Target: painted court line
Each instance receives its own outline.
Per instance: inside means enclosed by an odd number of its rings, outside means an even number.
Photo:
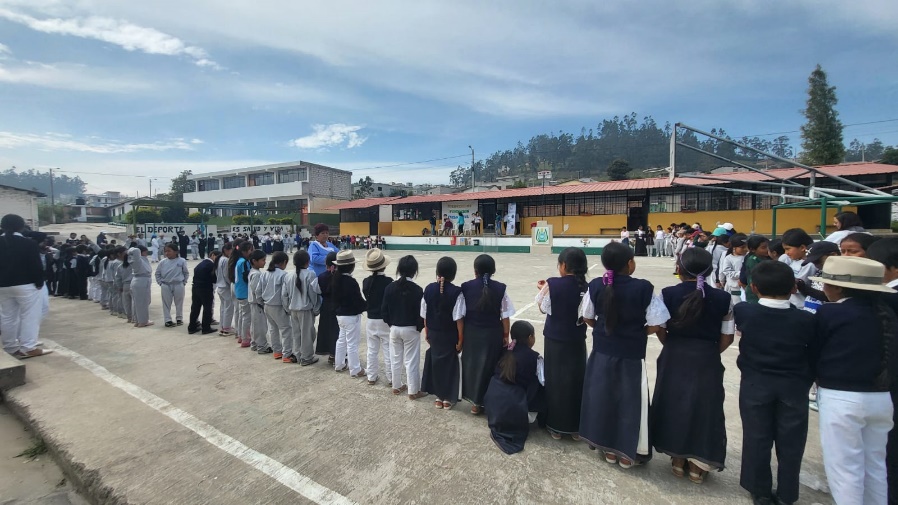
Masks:
[[[193,432],[212,445],[237,458],[296,492],[314,503],[325,505],[356,505],[352,500],[318,483],[264,454],[254,450],[189,413],[174,406],[169,402],[112,373],[97,363],[78,353],[49,340],[44,340],[58,353],[69,358],[77,364],[113,386],[123,391]]]

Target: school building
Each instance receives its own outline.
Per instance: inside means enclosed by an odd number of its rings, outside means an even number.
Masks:
[[[225,204],[253,204],[266,207],[270,211],[280,214],[291,214],[300,213],[304,215],[336,212],[328,208],[351,198],[351,172],[303,161],[297,161],[190,175],[188,179],[196,182],[196,192],[184,193],[184,201]],[[218,216],[226,217],[240,212],[229,209],[218,209],[213,211]]]
[[[634,231],[639,226],[653,229],[658,225],[666,228],[672,223],[701,223],[707,230],[718,223],[731,222],[738,231],[770,234],[773,230],[773,206],[781,203],[780,197],[731,192],[713,188],[723,188],[771,191],[770,186],[757,185],[758,181],[774,179],[756,172],[738,172],[724,175],[735,182],[722,182],[678,176],[677,182],[700,187],[672,185],[667,177],[590,183],[568,186],[533,187],[483,192],[354,200],[329,207],[340,212],[340,233],[354,235],[380,235],[392,237],[392,244],[425,249],[442,248],[445,237],[436,238],[428,237],[429,217],[436,212],[440,219],[445,214],[462,211],[469,215],[476,211],[483,217],[484,235],[495,235],[497,216],[506,216],[513,207],[517,218],[517,233],[524,235],[516,242],[502,236],[498,245],[516,244],[515,249],[530,245],[530,228],[538,221],[546,221],[554,227],[555,245],[582,245],[606,243],[600,238],[618,236],[622,226]],[[819,167],[824,172],[875,188],[886,188],[898,184],[898,166],[873,163],[848,163]],[[778,209],[776,229],[779,233],[789,228],[802,227],[812,234],[831,230],[820,230],[821,214],[819,209]],[[891,216],[890,203],[852,207],[846,205],[843,210],[856,210],[868,229],[889,229]],[[803,184],[807,184],[809,175],[802,168],[772,169],[765,173],[779,177],[795,177]],[[816,187],[856,191],[853,186],[831,178],[816,176]],[[788,189],[786,193],[807,196],[807,189]],[[828,209],[828,227],[838,209]],[[465,228],[471,228],[469,216]]]

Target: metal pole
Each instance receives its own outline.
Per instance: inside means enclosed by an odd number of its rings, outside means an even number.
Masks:
[[[821,198],[821,218],[820,235],[825,238],[827,234],[826,231],[826,217],[828,204],[827,203],[827,198],[823,197],[825,198]]]
[[[777,206],[773,206],[772,209],[772,237],[776,237],[777,233]]]
[[[55,201],[54,188],[53,169],[51,168],[49,169],[50,187],[51,213],[51,223],[56,225]]]
[[[472,163],[471,167],[472,173],[472,193],[477,191],[476,190],[475,175],[474,168],[475,160],[474,149],[473,147],[469,145],[469,149],[471,149],[472,157]]]

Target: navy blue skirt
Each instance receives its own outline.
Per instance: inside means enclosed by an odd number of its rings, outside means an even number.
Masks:
[[[560,341],[546,338],[545,343],[544,365],[545,369],[545,394],[547,410],[546,425],[548,429],[556,433],[573,434],[579,432],[581,413],[581,402],[583,398],[584,376],[586,365],[586,344],[584,340]]]
[[[484,328],[471,325],[466,325],[464,329],[464,347],[461,359],[462,365],[462,398],[478,406],[484,406],[484,397],[503,350],[502,328]]]
[[[584,381],[579,431],[581,436],[591,445],[635,462],[644,462],[651,459],[651,447],[647,448],[648,455],[637,454],[637,450],[642,420],[642,393],[644,373],[642,360],[610,356],[593,350],[586,365],[586,376]]]
[[[657,375],[650,413],[651,441],[657,451],[677,458],[693,458],[720,470],[724,468],[727,442],[724,409],[723,367],[717,342],[687,338],[667,340],[657,361]]]
[[[459,397],[459,389],[460,371],[458,353],[455,347],[457,343],[457,332],[438,332],[427,329],[427,336],[430,346],[425,355],[421,390],[434,395],[441,400],[456,403]]]

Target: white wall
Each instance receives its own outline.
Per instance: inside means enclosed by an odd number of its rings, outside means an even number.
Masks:
[[[33,195],[25,191],[14,190],[5,188],[0,188],[0,216],[8,214],[16,214],[20,216],[25,220],[26,224],[34,230],[38,230],[38,219],[37,200]]]
[[[289,199],[296,199],[303,196],[303,182],[298,182],[287,183],[259,186],[196,192],[184,194],[184,201],[188,202],[219,203],[234,202],[232,203],[260,200]]]

